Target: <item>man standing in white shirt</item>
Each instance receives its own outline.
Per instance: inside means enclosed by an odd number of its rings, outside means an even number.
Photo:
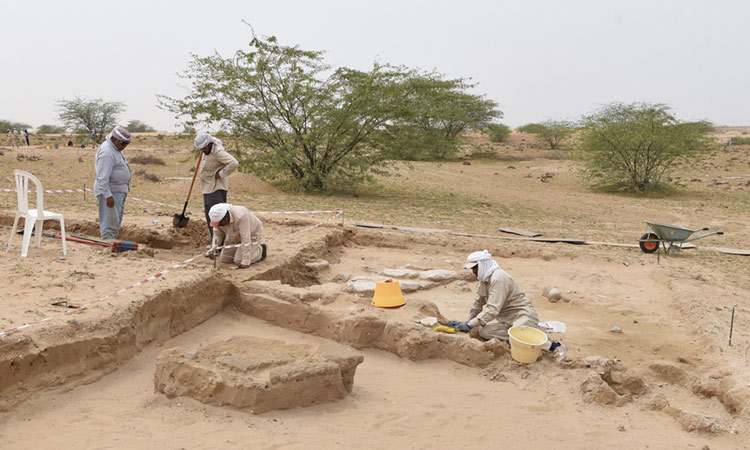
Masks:
[[[124,211],[125,202],[129,189],[129,183],[131,179],[131,171],[122,153],[132,139],[131,133],[123,127],[116,126],[98,149],[95,158],[96,179],[94,185],[94,195],[98,198],[100,231],[102,239],[116,239],[119,233]]]
[[[203,159],[199,174],[202,186],[204,201],[204,209],[207,223],[211,237],[213,238],[213,229],[210,225],[209,211],[213,205],[227,202],[228,184],[228,175],[232,173],[239,165],[238,161],[225,150],[220,140],[205,132],[201,132],[196,135],[194,142],[195,148],[203,152]]]

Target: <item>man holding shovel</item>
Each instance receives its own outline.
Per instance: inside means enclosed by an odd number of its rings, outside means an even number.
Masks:
[[[102,239],[116,239],[119,233],[124,211],[125,200],[129,191],[129,183],[131,179],[131,171],[122,153],[132,139],[131,133],[125,128],[116,126],[97,150],[95,158],[96,179],[94,183],[94,195],[98,198],[100,231]]]
[[[210,224],[214,229],[212,244],[212,248],[222,245],[227,246],[243,244],[235,248],[226,248],[221,251],[220,262],[229,263],[234,262],[240,269],[249,267],[253,263],[264,260],[266,256],[266,244],[261,244],[263,233],[263,223],[244,206],[236,206],[226,203],[220,203],[211,207],[209,212]],[[215,259],[215,254],[211,251],[208,258]],[[224,243],[221,242],[226,237]]]
[[[203,153],[203,162],[199,172],[202,186],[204,201],[204,209],[210,234],[213,239],[213,229],[210,223],[209,212],[212,206],[221,203],[227,203],[228,181],[228,175],[232,173],[239,165],[238,161],[225,150],[221,141],[205,132],[199,132],[194,139],[194,146]]]

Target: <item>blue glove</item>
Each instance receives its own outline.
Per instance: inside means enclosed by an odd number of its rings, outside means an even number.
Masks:
[[[468,322],[458,322],[454,327],[458,329],[459,331],[467,333],[471,331],[472,327]]]
[[[455,328],[457,325],[461,323],[460,321],[450,320],[449,322],[448,320],[448,325]]]

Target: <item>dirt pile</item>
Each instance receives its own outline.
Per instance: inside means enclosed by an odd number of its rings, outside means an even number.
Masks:
[[[332,343],[319,346],[287,343],[275,340],[236,336],[226,340],[206,345],[196,350],[177,347],[163,351],[157,359],[154,381],[155,389],[170,398],[181,396],[190,396],[204,403],[219,406],[229,405],[257,413],[327,402],[343,398],[352,390],[356,368],[365,359],[350,348]]]

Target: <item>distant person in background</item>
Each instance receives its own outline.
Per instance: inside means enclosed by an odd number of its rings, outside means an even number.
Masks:
[[[100,234],[103,239],[116,239],[119,233],[124,211],[125,202],[129,189],[129,183],[132,177],[130,169],[122,153],[132,139],[131,133],[123,127],[116,126],[99,147],[95,157],[96,179],[94,185],[94,193],[98,201]]]
[[[13,130],[9,129],[7,131],[7,144],[10,148],[11,147],[13,146],[12,131]]]
[[[13,129],[13,147],[19,147],[19,134],[17,130],[18,129]]]
[[[27,146],[30,146],[29,135],[28,130],[26,129],[24,129],[24,133]]]
[[[228,175],[232,173],[239,165],[238,161],[225,150],[220,140],[205,132],[199,132],[194,139],[194,144],[195,148],[203,152],[203,159],[200,170],[200,177],[204,200],[204,209],[207,223],[211,237],[213,238],[213,229],[210,224],[209,212],[212,206],[221,203],[227,203],[228,183]]]
[[[94,131],[92,131],[90,136],[82,142],[81,147],[81,148],[85,148],[86,144],[88,144],[90,141],[94,147],[96,143],[96,135]],[[72,142],[71,145],[72,147]]]

